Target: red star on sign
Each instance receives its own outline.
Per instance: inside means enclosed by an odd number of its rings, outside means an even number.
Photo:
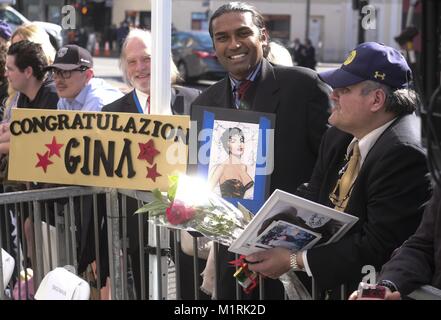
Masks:
[[[37,153],[39,160],[35,167],[42,167],[42,169],[44,170],[45,174],[48,166],[48,165],[53,164],[53,162],[49,160],[49,153],[48,151],[43,155]]]
[[[155,164],[152,168],[147,167],[147,174],[146,178],[150,178],[151,179],[155,182],[157,177],[162,176],[162,175],[158,173],[156,168],[157,166],[157,164]]]
[[[146,160],[149,164],[153,164],[153,160],[160,152],[154,147],[154,143],[153,139],[150,139],[147,143],[143,144],[144,143],[137,143],[139,144],[140,152],[138,156],[138,159],[142,159]]]
[[[61,159],[60,152],[61,147],[65,144],[57,144],[55,136],[54,135],[51,144],[45,144],[45,145],[49,150],[49,158],[53,155],[57,155]]]

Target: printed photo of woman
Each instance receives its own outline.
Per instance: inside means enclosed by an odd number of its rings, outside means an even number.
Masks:
[[[254,180],[253,168],[249,165],[243,162],[243,157],[246,151],[245,148],[246,143],[245,139],[245,135],[242,129],[238,127],[231,127],[225,129],[220,137],[219,136],[220,143],[228,156],[227,159],[220,163],[210,164],[211,168],[209,178],[209,182],[211,190],[218,189],[222,198],[229,198],[252,199],[253,194]]]

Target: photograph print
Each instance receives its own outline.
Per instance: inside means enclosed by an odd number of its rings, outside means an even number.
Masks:
[[[278,240],[280,245],[284,239],[277,239],[270,236],[271,242],[267,242],[265,235],[273,226],[284,225],[291,225],[297,228],[313,235],[317,235],[317,238],[310,242],[307,247],[326,245],[338,241],[358,221],[357,217],[350,215],[280,190],[276,189],[247,226],[240,236],[229,246],[229,251],[244,255],[248,255],[257,251],[265,250],[265,246],[274,246]]]
[[[256,163],[256,155],[258,140],[258,124],[245,123],[228,121],[215,120],[214,123],[208,179],[211,190],[223,198],[253,199],[254,195],[254,186]]]
[[[282,247],[295,252],[311,248],[316,242],[320,240],[321,236],[319,233],[315,233],[308,230],[284,221],[273,221],[260,235],[256,240],[254,246],[258,248],[266,249],[278,247]]]

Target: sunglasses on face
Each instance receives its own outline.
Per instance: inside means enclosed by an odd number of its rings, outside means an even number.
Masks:
[[[81,67],[76,69],[70,70],[64,70],[58,69],[56,68],[52,69],[52,72],[53,76],[59,77],[66,80],[67,79],[71,78],[72,74],[72,73],[77,71],[79,72],[83,72],[87,70],[89,68],[85,67]]]

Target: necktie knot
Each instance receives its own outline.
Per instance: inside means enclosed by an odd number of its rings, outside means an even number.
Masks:
[[[237,95],[239,100],[242,100],[244,97],[247,91],[248,90],[252,83],[252,81],[248,80],[243,80],[239,85],[237,91]]]

